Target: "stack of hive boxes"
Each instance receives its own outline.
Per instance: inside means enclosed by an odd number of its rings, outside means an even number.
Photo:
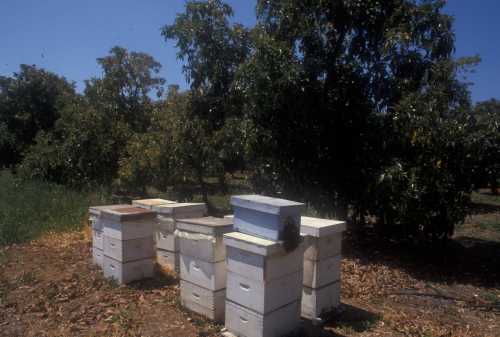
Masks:
[[[232,231],[232,220],[228,219],[209,217],[185,219],[176,221],[176,236],[179,240],[180,252],[180,279],[181,301],[182,305],[192,311],[219,322],[223,321],[224,314],[226,287],[226,267],[225,263],[226,253],[223,241],[223,234],[227,233]]]
[[[154,234],[156,250],[156,255],[158,264],[176,271],[179,271],[179,247],[178,240],[174,233],[176,228],[176,223],[178,219],[203,217],[206,213],[206,205],[203,203],[167,203],[153,206],[152,209],[156,214],[156,221],[154,227]]]
[[[300,322],[300,313],[303,271],[303,246],[300,242],[300,215],[303,204],[291,201],[255,195],[233,196],[230,200],[234,210],[234,227],[237,232],[229,233],[224,235],[227,257],[227,280],[225,326],[230,334],[248,337],[275,337],[284,335],[296,329]]]
[[[304,254],[304,268],[303,281],[302,304],[301,315],[305,318],[313,320],[319,320],[321,316],[331,311],[340,305],[340,282],[341,260],[341,251],[342,233],[346,227],[345,222],[341,221],[322,219],[307,217],[301,217],[301,231],[302,235],[306,236],[306,248]]]
[[[103,266],[104,248],[104,244],[103,223],[100,217],[101,215],[101,211],[107,209],[114,209],[125,208],[130,207],[130,205],[122,204],[116,204],[118,205],[113,205],[97,206],[89,207],[89,221],[91,225],[92,229],[92,250],[93,262],[102,268]]]
[[[155,217],[155,213],[149,210],[137,207],[130,206],[125,208],[111,209],[102,209],[100,218],[103,223],[103,233],[104,249],[103,268],[105,277],[114,279],[119,283],[128,283],[132,281],[148,278],[153,276],[154,255],[153,242],[153,224]]]

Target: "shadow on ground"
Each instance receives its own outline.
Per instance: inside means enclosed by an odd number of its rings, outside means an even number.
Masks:
[[[470,284],[475,286],[490,287],[500,286],[500,265],[498,261],[500,257],[500,242],[480,239],[466,236],[456,237],[443,246],[425,246],[407,241],[390,239],[378,236],[370,228],[359,232],[349,231],[345,233],[343,245],[343,255],[350,258],[355,258],[364,263],[378,263],[403,270],[417,279],[434,282],[457,282],[463,284]]]

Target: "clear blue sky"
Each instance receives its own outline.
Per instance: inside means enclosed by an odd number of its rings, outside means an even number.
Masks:
[[[154,56],[163,66],[162,76],[166,78],[168,84],[179,84],[186,87],[180,64],[176,57],[176,51],[172,42],[166,43],[161,37],[160,30],[162,26],[173,22],[176,13],[184,10],[184,0],[87,0],[83,1],[71,0],[0,0],[0,74],[9,75],[18,70],[21,63],[34,64],[65,76],[68,79],[76,82],[79,89],[83,89],[83,81],[92,76],[100,75],[100,70],[96,63],[96,58],[106,55],[111,47],[119,45],[131,50],[145,52]],[[471,89],[474,101],[479,101],[495,97],[500,99],[500,21],[498,17],[500,10],[500,0],[449,0],[446,8],[447,12],[455,16],[455,29],[457,37],[456,50],[457,56],[468,56],[479,54],[483,61],[469,77],[474,84]],[[254,23],[254,12],[255,0],[226,0],[235,10],[234,20],[250,26]]]

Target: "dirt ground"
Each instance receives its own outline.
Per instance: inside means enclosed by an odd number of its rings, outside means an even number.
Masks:
[[[397,242],[376,240],[366,233],[361,237],[351,232],[346,233],[344,240],[342,270],[342,305],[339,312],[327,317],[323,326],[315,327],[305,323],[303,329],[295,336],[457,336],[500,336],[500,232],[488,224],[500,215],[500,206],[478,209],[459,229],[447,250],[453,253],[439,255],[439,251],[419,249]],[[157,269],[154,279],[135,283],[128,286],[119,286],[103,278],[99,269],[92,265],[90,250],[91,244],[87,234],[82,232],[49,235],[30,243],[0,248],[0,336],[218,336],[222,326],[215,325],[194,314],[184,311],[179,304],[178,280],[174,274]]]

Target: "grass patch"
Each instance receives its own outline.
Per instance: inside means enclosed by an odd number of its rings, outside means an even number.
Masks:
[[[495,196],[488,192],[480,191],[482,192],[473,192],[471,196],[472,203],[491,205],[496,206],[500,206],[500,195]]]
[[[484,230],[491,230],[500,232],[500,218],[496,218],[498,219],[486,220],[484,220],[479,222],[479,227]]]
[[[102,204],[109,198],[105,192],[83,192],[72,190],[63,186],[37,181],[21,181],[8,171],[0,171],[0,246],[14,243],[18,243],[34,239],[45,232],[52,231],[56,232],[80,229],[85,222],[88,207],[92,204]]]

